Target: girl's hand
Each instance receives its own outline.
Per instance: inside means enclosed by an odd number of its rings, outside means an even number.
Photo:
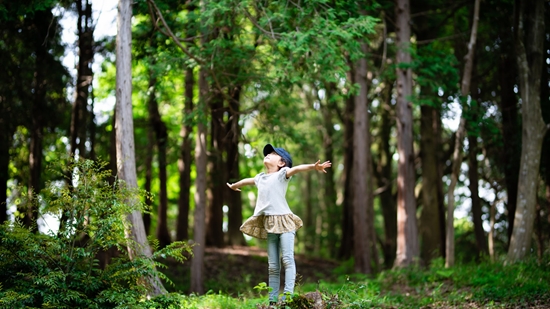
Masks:
[[[235,188],[235,184],[232,184],[226,183],[229,188],[235,191],[241,191],[241,189],[236,187]]]
[[[331,166],[332,165],[330,161],[326,161],[321,164],[319,159],[315,164],[315,168],[317,171],[321,171],[325,173],[327,173],[326,168],[330,168]]]

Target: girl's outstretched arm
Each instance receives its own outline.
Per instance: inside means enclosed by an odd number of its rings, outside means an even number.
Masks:
[[[232,184],[228,183],[227,184],[228,187],[235,191],[241,191],[240,188],[247,185],[255,185],[254,178],[246,178]]]
[[[330,168],[332,164],[331,163],[330,161],[326,161],[322,163],[321,164],[319,159],[316,163],[312,164],[304,164],[295,166],[289,169],[286,174],[287,178],[289,178],[294,175],[300,172],[308,171],[313,170],[321,171],[325,173],[327,173],[326,168]]]

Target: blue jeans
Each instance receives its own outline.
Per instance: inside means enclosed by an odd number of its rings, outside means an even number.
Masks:
[[[281,264],[281,258],[285,273],[285,278],[284,293],[288,293],[292,294],[294,290],[296,274],[296,269],[294,257],[294,247],[295,231],[282,234],[273,234],[269,233],[267,237],[268,268],[269,278],[269,287],[273,289],[269,292],[269,301],[278,302],[278,297],[280,284]]]

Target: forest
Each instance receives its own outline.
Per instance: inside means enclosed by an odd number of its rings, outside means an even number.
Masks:
[[[226,185],[265,172],[263,148],[267,143],[288,150],[295,165],[331,161],[327,173],[305,172],[292,177],[285,196],[292,211],[304,221],[296,236],[297,290],[275,306],[281,308],[550,308],[550,133],[550,2],[543,0],[356,0],[186,0],[112,0],[113,20],[100,19],[109,0],[36,0],[0,2],[0,56],[3,72],[0,79],[0,308],[267,308],[267,271],[266,242],[243,234],[239,228],[253,213],[259,194],[253,185],[236,192]],[[116,29],[115,35],[99,35],[99,29]]]

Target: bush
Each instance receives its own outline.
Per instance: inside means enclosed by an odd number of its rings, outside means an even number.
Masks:
[[[164,266],[156,260],[160,257],[171,257],[181,262],[185,260],[185,254],[190,252],[189,246],[182,242],[176,242],[161,250],[155,250],[152,258],[141,256],[130,259],[127,253],[127,245],[134,246],[125,237],[125,231],[128,227],[127,214],[134,211],[144,211],[144,205],[141,201],[144,193],[127,187],[122,181],[109,181],[112,173],[105,169],[106,164],[89,161],[74,162],[57,171],[63,178],[71,175],[73,186],[66,186],[67,181],[50,183],[41,194],[27,198],[27,203],[41,204],[42,212],[63,218],[59,232],[46,234],[34,233],[38,229],[25,227],[19,222],[7,222],[0,226],[0,308],[146,308],[155,307],[166,308],[175,307],[181,300],[181,296],[170,294],[148,299],[147,295],[146,276],[157,277],[169,281],[157,268]],[[114,247],[119,252],[104,269],[99,266],[97,254]]]

